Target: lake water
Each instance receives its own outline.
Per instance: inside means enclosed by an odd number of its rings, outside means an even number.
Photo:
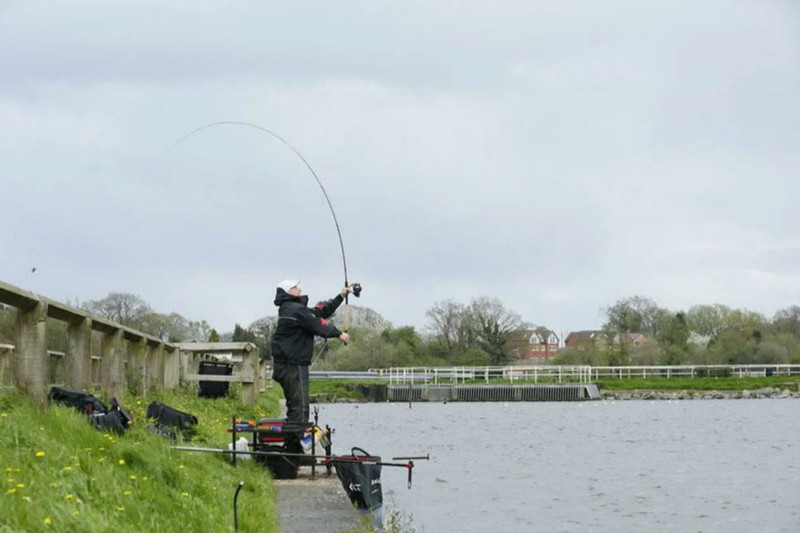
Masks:
[[[554,532],[800,532],[800,402],[789,399],[748,400],[627,401],[498,403],[407,403],[322,404],[319,421],[334,428],[333,452],[346,455],[354,445],[390,461],[393,456],[430,454],[431,461],[416,461],[412,490],[407,490],[405,468],[383,468],[382,482],[387,515],[396,512],[418,533],[539,531]]]

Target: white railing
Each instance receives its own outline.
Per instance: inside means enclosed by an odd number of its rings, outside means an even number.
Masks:
[[[492,380],[508,380],[512,382],[545,383],[587,383],[605,379],[659,378],[669,379],[674,378],[795,376],[800,374],[800,365],[781,364],[777,365],[764,365],[751,364],[745,365],[613,366],[566,365],[536,366],[434,367],[394,367],[386,369],[371,369],[366,373],[373,379],[383,379],[392,384],[460,384],[479,381],[488,383]]]
[[[488,383],[492,380],[508,380],[512,383],[516,381],[538,383],[542,382],[551,383],[573,382],[588,383],[592,379],[591,367],[586,365],[558,366],[527,366],[445,367],[396,367],[371,371],[388,380],[390,384],[463,384],[469,382],[481,381]]]

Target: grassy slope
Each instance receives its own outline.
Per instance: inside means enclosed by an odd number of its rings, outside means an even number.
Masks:
[[[232,498],[239,481],[245,481],[238,502],[240,531],[279,531],[274,490],[266,469],[248,460],[235,469],[222,455],[169,450],[169,441],[146,430],[144,412],[150,401],[158,400],[196,415],[200,421],[192,446],[225,447],[231,437],[226,431],[232,415],[250,418],[276,415],[278,393],[271,391],[255,406],[249,407],[234,399],[204,400],[189,392],[162,391],[142,398],[127,396],[121,402],[134,413],[135,425],[124,435],[107,434],[93,428],[84,416],[69,408],[53,406],[44,410],[17,393],[0,393],[0,532],[20,531],[143,532],[208,532],[233,530]]]

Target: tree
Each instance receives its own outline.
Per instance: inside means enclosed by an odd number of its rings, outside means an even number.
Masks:
[[[664,354],[663,364],[670,365],[677,365],[682,363],[686,357],[689,349],[688,342],[690,334],[689,328],[686,322],[685,314],[680,311],[669,319],[668,324],[660,339],[658,339]]]
[[[220,341],[220,337],[217,331],[217,330],[212,328],[208,338],[208,342],[215,343],[221,342]]]
[[[428,320],[426,326],[428,331],[443,342],[448,352],[452,352],[457,348],[464,348],[465,344],[463,322],[465,314],[465,306],[452,300],[447,300],[435,303],[426,313]]]
[[[794,305],[776,312],[771,325],[773,330],[778,333],[787,333],[799,338],[800,338],[800,306]]]
[[[138,329],[139,322],[147,315],[153,312],[149,305],[142,299],[136,295],[128,293],[111,293],[103,299],[97,300],[91,300],[83,304],[83,308],[90,312],[126,326],[133,327]]]
[[[663,331],[665,324],[665,318],[669,315],[668,311],[657,306],[651,299],[640,296],[633,296],[619,301],[606,309],[607,320],[602,329],[616,333],[640,333],[652,338],[658,338]]]
[[[434,339],[444,347],[446,358],[454,360],[463,359],[468,351],[476,348],[485,351],[491,363],[502,364],[510,360],[511,354],[507,346],[508,334],[523,325],[519,315],[508,309],[496,298],[480,297],[472,300],[468,306],[451,300],[436,303],[426,314],[429,319],[427,326],[428,330],[433,333]]]
[[[473,299],[468,309],[468,321],[473,329],[473,336],[477,342],[477,346],[484,350],[493,364],[506,364],[511,358],[511,353],[507,345],[510,332],[520,328],[522,323],[521,317],[513,311],[507,309],[498,299],[483,297]]]
[[[256,335],[248,329],[244,328],[237,323],[236,322],[232,338],[232,342],[250,342],[255,344],[257,341]]]

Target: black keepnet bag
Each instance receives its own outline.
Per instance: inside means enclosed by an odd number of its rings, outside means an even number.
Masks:
[[[381,507],[383,502],[380,478],[381,470],[381,457],[373,456],[361,448],[353,447],[349,456],[337,456],[332,459],[338,476],[346,493],[351,501],[358,509],[373,510]]]

